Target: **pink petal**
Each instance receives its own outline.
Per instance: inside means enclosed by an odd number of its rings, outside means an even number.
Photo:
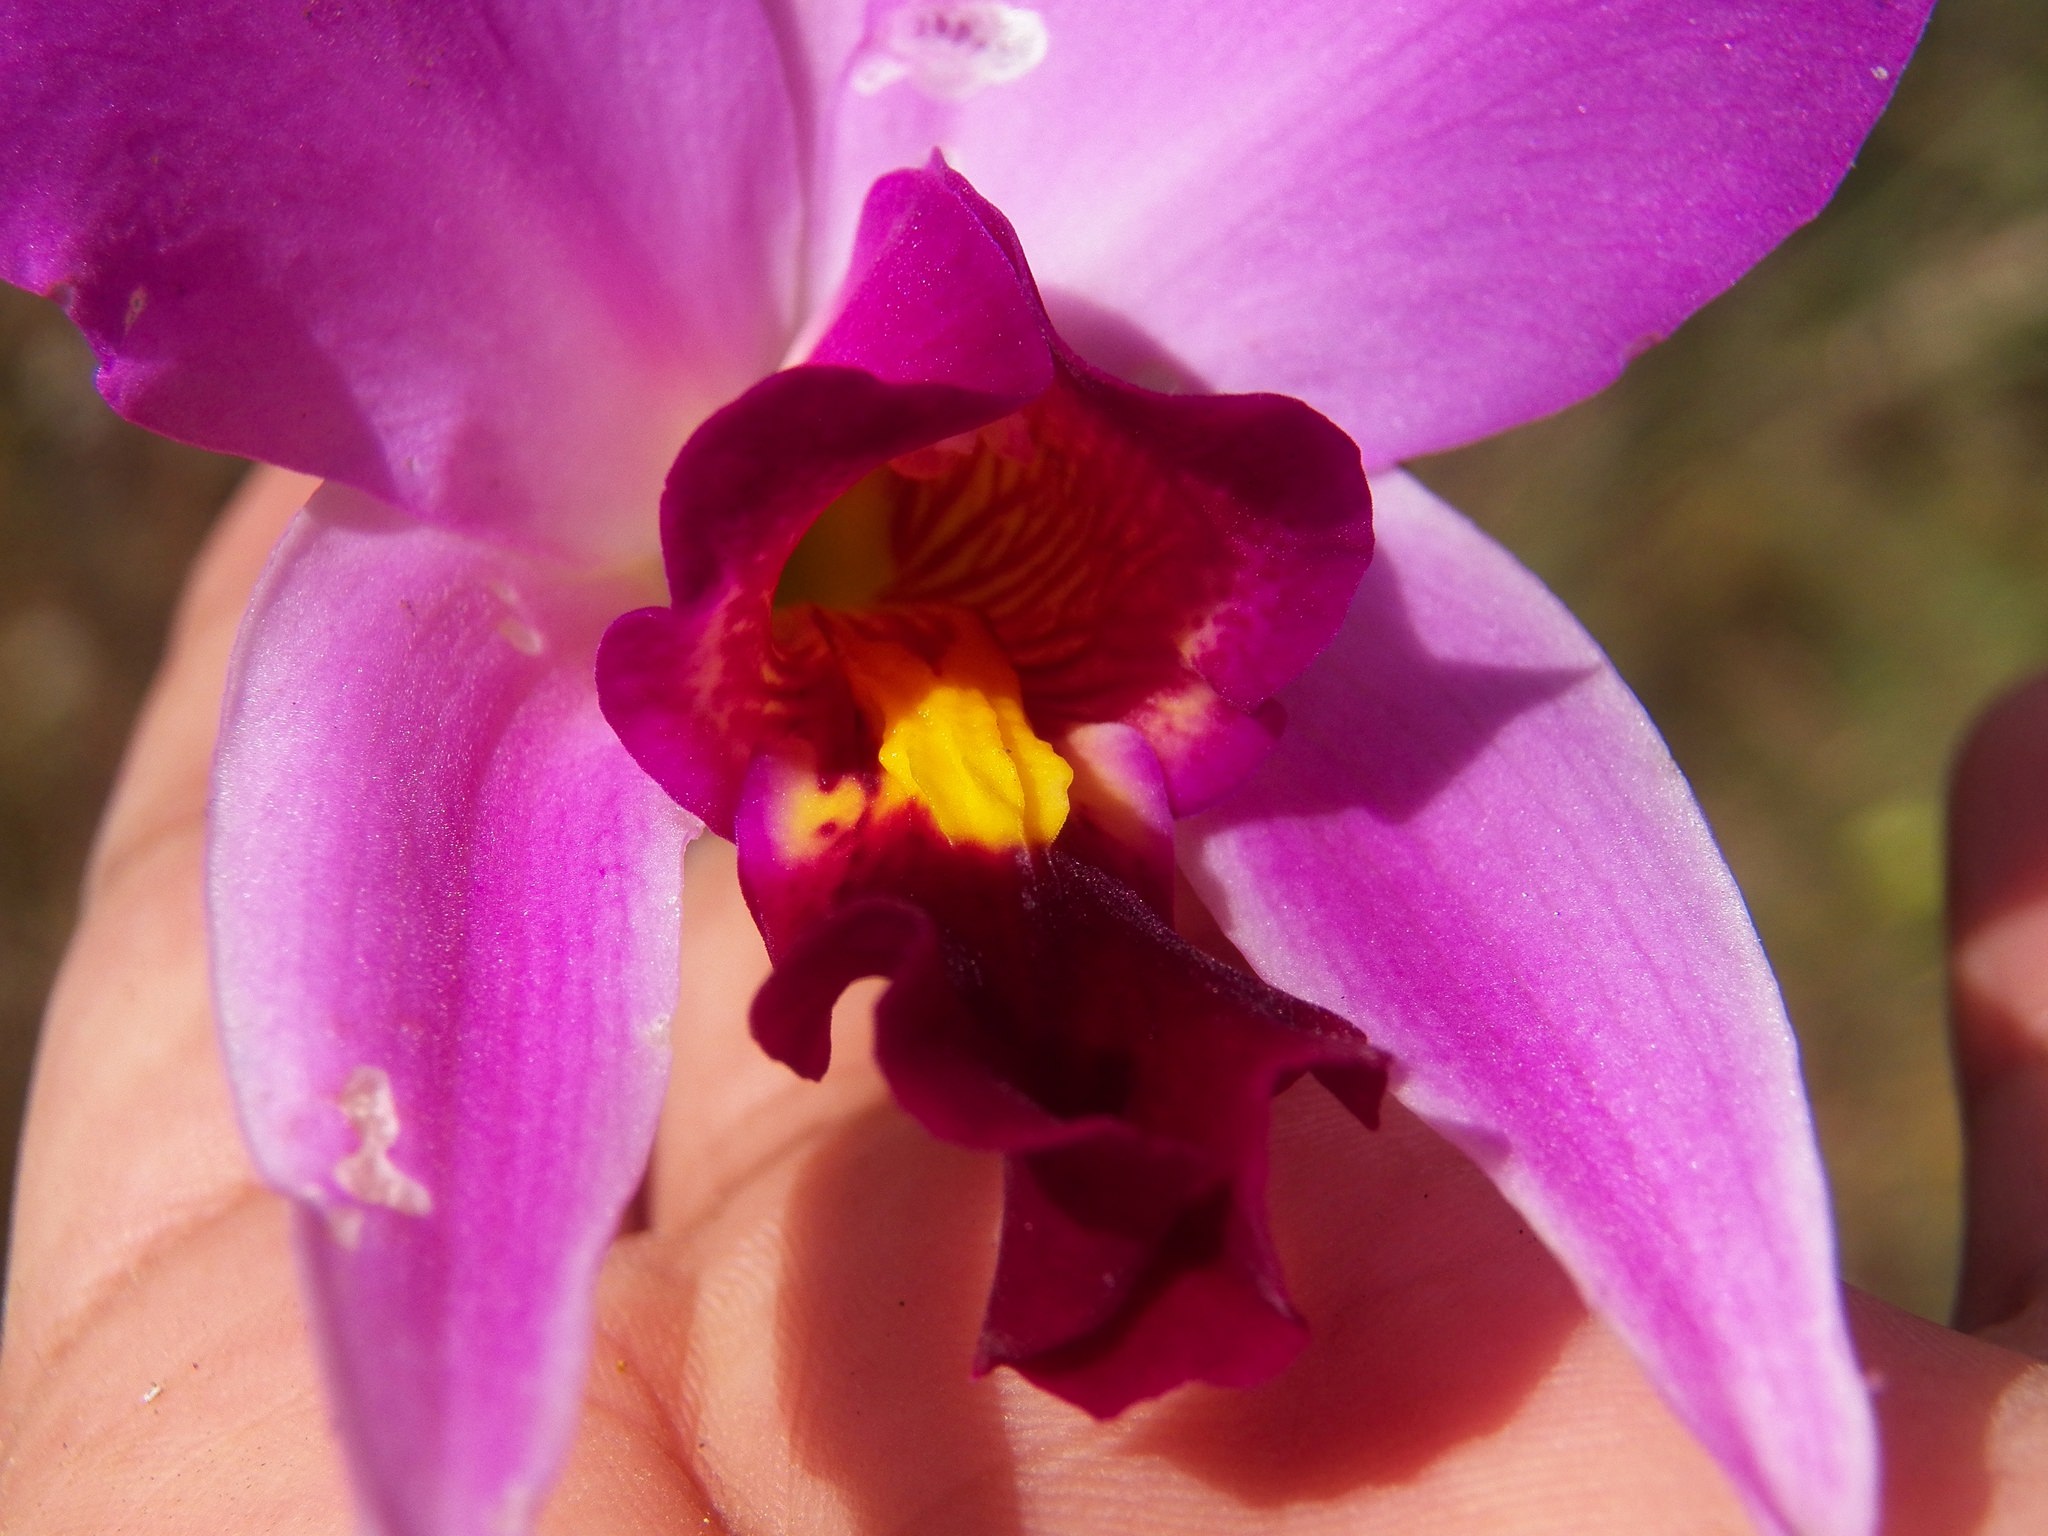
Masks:
[[[601,0],[590,6],[465,4],[353,7],[204,0],[171,5],[113,3],[16,7],[0,41],[0,277],[62,299],[101,356],[101,387],[118,410],[156,431],[345,481],[422,515],[552,546],[646,549],[663,472],[691,423],[776,362],[794,320],[795,148],[773,35],[753,0]]]
[[[1844,1331],[1826,1198],[1788,1022],[1743,906],[1682,779],[1640,708],[1585,633],[1522,567],[1412,480],[1392,475],[1374,483],[1381,551],[1336,642],[1286,695],[1290,728],[1269,762],[1223,807],[1184,826],[1182,852],[1192,880],[1247,958],[1269,982],[1352,1019],[1395,1059],[1395,1092],[1492,1175],[1725,1469],[1765,1529],[1814,1536],[1868,1536],[1874,1524],[1875,1454],[1869,1403]]]
[[[878,170],[918,160],[933,143],[1015,222],[1065,331],[1082,341],[1058,296],[1122,316],[1216,390],[1268,389],[1304,398],[1353,434],[1371,465],[1453,445],[1553,410],[1595,390],[1822,207],[1890,93],[1931,7],[1922,0],[1364,0],[1166,7],[1146,0],[1036,0],[1015,6],[875,2],[806,5],[831,173],[818,266],[837,264],[858,198]],[[1042,64],[948,102],[945,80],[911,75],[878,88],[872,64],[895,17],[1020,10],[1042,19],[1047,41]]]
[[[265,1177],[300,1203],[299,1233],[341,1427],[364,1510],[384,1536],[514,1536],[527,1529],[576,1422],[597,1268],[644,1168],[664,1087],[677,978],[681,847],[696,828],[633,764],[599,716],[589,674],[601,624],[634,596],[423,527],[352,492],[328,489],[300,516],[274,557],[243,630],[216,769],[209,875],[217,991],[230,1070],[249,1142]]]

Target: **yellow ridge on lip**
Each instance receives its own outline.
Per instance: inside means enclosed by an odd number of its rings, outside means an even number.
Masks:
[[[1004,850],[1050,845],[1067,820],[1073,768],[1034,731],[1024,711],[1017,674],[977,622],[969,620],[960,627],[935,668],[907,646],[842,630],[833,637],[855,697],[880,739],[879,763],[888,781],[930,813],[940,833],[950,841]]]

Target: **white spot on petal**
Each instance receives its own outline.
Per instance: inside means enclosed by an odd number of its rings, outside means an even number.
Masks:
[[[877,94],[890,85],[908,76],[910,68],[905,62],[891,54],[870,52],[858,57],[851,73],[850,84],[855,93],[864,96]]]
[[[926,95],[952,103],[966,100],[987,87],[1012,81],[1034,70],[1046,56],[1049,38],[1043,17],[1034,10],[990,0],[957,0],[953,3],[915,3],[899,5],[883,14],[871,29],[869,40],[853,65],[849,82],[856,93],[870,96],[905,78]]]
[[[493,580],[486,584],[489,591],[506,611],[496,627],[499,635],[516,650],[527,656],[538,656],[546,647],[546,637],[532,621],[523,598],[509,582]]]
[[[152,1382],[142,1394],[140,1400],[141,1404],[146,1406],[154,1402],[163,1393],[163,1385],[159,1382]]]
[[[1888,68],[1883,66],[1874,66],[1871,70],[1872,77],[1879,82],[1887,81],[1890,77],[1890,72]]]
[[[334,1180],[344,1191],[366,1204],[379,1205],[411,1216],[425,1216],[432,1211],[432,1199],[426,1187],[394,1166],[388,1155],[401,1130],[388,1073],[378,1068],[363,1065],[352,1073],[338,1100],[341,1110],[355,1128],[361,1142],[358,1150],[341,1159],[334,1167]],[[335,1235],[345,1248],[354,1244],[337,1226]]]
[[[515,616],[508,615],[497,627],[499,635],[516,650],[527,656],[538,656],[545,648],[545,638],[533,625]]]

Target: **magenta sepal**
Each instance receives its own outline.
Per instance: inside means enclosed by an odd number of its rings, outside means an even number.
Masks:
[[[1179,828],[1183,866],[1229,936],[1266,980],[1367,1027],[1396,1063],[1393,1091],[1487,1171],[1575,1278],[1588,1302],[1635,1350],[1653,1382],[1719,1461],[1764,1530],[1808,1536],[1868,1536],[1875,1524],[1876,1454],[1870,1402],[1845,1330],[1825,1188],[1785,1012],[1741,900],[1683,780],[1638,704],[1570,614],[1506,553],[1406,476],[1376,478],[1381,552],[1332,648],[1284,695],[1291,727],[1271,757],[1226,805]]]
[[[576,1423],[598,1266],[645,1167],[667,1072],[667,1033],[677,987],[681,850],[696,825],[639,772],[599,716],[588,676],[601,624],[633,597],[618,584],[496,551],[412,522],[352,492],[327,488],[292,525],[259,586],[239,640],[216,764],[207,867],[215,985],[231,1079],[250,1148],[266,1179],[297,1202],[299,1243],[338,1422],[362,1508],[380,1536],[495,1536],[528,1528]]]
[[[1933,0],[1290,0],[1174,7],[1147,0],[1036,0],[1049,45],[1035,69],[954,99],[935,99],[909,77],[875,91],[860,66],[885,56],[887,19],[905,4],[804,6],[811,91],[829,127],[810,268],[820,285],[833,281],[868,183],[936,144],[1015,223],[1070,341],[1127,377],[1148,349],[1217,391],[1272,390],[1309,401],[1352,435],[1372,467],[1462,443],[1551,412],[1597,390],[1824,206],[1905,70]]]

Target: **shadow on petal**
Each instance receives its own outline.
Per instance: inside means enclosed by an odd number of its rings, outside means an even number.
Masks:
[[[1287,1371],[1265,1387],[1240,1394],[1196,1388],[1169,1402],[1132,1448],[1167,1457],[1207,1483],[1255,1508],[1327,1500],[1361,1487],[1409,1482],[1447,1454],[1508,1422],[1552,1366],[1585,1311],[1562,1272],[1485,1179],[1462,1156],[1391,1100],[1383,1130],[1368,1136],[1321,1088],[1303,1082],[1276,1103],[1272,1200],[1275,1234],[1297,1302],[1312,1330],[1311,1344]]]
[[[994,1263],[1001,1192],[997,1160],[938,1144],[897,1109],[879,1108],[852,1121],[818,1149],[792,1199],[779,1332],[781,1382],[798,1460],[845,1491],[858,1530],[942,1536],[1022,1536],[1014,1460],[1003,1428],[998,1383],[969,1376]]]
[[[215,450],[250,455],[348,483],[388,500],[394,490],[385,452],[342,370],[312,332],[301,303],[267,276],[249,231],[218,229],[165,244],[163,231],[142,227],[76,282],[53,291],[101,358],[100,386],[115,408],[147,428]],[[272,378],[291,380],[292,406],[280,413],[277,389],[251,389],[241,363],[244,347],[263,355]],[[226,344],[199,349],[193,338],[226,338]]]
[[[1079,294],[1054,289],[1043,292],[1046,305],[1060,338],[1087,362],[1121,380],[1163,393],[1209,393],[1211,387],[1190,365],[1125,316]]]
[[[1346,725],[1361,728],[1341,752],[1349,769],[1342,783],[1302,779],[1289,786],[1287,812],[1301,815],[1361,805],[1385,822],[1405,822],[1423,810],[1519,716],[1553,700],[1598,673],[1599,668],[1495,665],[1451,660],[1430,653],[1418,632],[1394,562],[1379,558],[1368,571],[1347,617],[1344,643],[1353,693]],[[1319,722],[1290,703],[1288,729],[1315,735]],[[1232,817],[1228,800],[1213,813],[1219,822]]]

